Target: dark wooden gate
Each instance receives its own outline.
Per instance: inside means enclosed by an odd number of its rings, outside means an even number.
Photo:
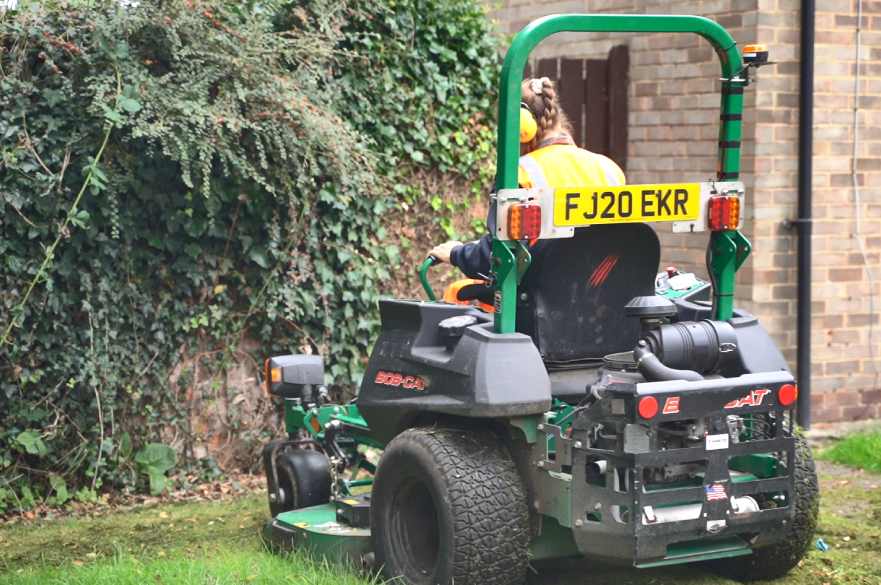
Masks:
[[[610,157],[626,171],[628,116],[628,87],[629,55],[627,46],[621,45],[612,48],[606,59],[574,59],[565,57],[542,59],[527,65],[526,77],[547,77],[556,81],[562,106],[573,127],[573,138],[579,146]]]

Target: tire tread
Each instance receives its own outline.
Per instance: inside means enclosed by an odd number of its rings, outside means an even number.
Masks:
[[[450,499],[453,521],[453,555],[448,585],[515,585],[524,582],[528,564],[529,518],[525,488],[510,454],[500,439],[493,432],[442,428],[417,428],[404,431],[389,444],[388,450],[413,443],[429,452],[442,476]],[[380,462],[379,477],[383,470]]]

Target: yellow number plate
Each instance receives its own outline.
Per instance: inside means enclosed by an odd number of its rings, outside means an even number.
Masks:
[[[700,216],[701,183],[683,184],[630,185],[611,187],[560,188],[555,190],[553,224],[559,227],[573,227],[600,224],[647,222],[693,221]]]

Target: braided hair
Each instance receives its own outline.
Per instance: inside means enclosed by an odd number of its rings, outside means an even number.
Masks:
[[[523,80],[521,87],[522,101],[527,105],[535,117],[538,128],[535,138],[526,145],[527,150],[533,150],[549,135],[564,132],[571,134],[572,130],[567,117],[560,107],[555,83],[546,77]]]

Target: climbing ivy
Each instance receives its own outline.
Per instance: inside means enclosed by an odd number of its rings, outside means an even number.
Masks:
[[[226,375],[239,364],[256,364],[268,353],[299,351],[322,352],[335,384],[356,382],[378,325],[376,307],[380,288],[398,278],[397,222],[423,221],[405,210],[424,209],[436,195],[420,188],[426,176],[468,185],[462,200],[431,221],[450,230],[450,213],[486,184],[491,146],[490,116],[498,65],[496,37],[476,0],[252,2],[181,0],[133,3],[62,1],[19,3],[19,10],[0,15],[0,315],[0,510],[93,497],[103,489],[165,489],[165,475],[175,462],[199,473],[194,450],[200,431],[192,426],[195,388],[208,387],[221,402],[231,397]],[[248,440],[249,453],[258,446],[263,428],[247,428],[229,400],[227,434]]]

